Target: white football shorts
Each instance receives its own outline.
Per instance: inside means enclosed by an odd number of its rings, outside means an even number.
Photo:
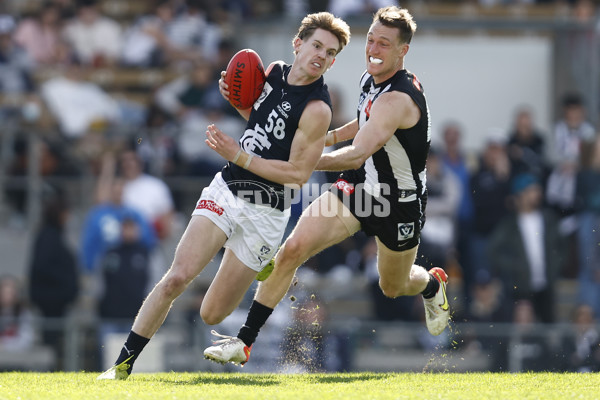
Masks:
[[[194,210],[192,216],[201,215],[207,217],[225,233],[228,238],[224,247],[231,249],[238,258],[247,266],[255,271],[260,272],[276,253],[281,243],[290,215],[290,208],[283,211],[268,206],[253,204],[238,197],[231,192],[219,172],[215,176],[210,185],[204,188]]]

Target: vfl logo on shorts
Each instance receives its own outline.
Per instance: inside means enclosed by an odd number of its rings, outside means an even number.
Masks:
[[[198,204],[196,208],[197,209],[206,209],[215,213],[219,215],[220,216],[224,213],[224,209],[218,205],[213,201],[209,200],[201,200]]]
[[[410,239],[414,237],[414,222],[410,222],[412,223],[399,223],[398,226],[398,241],[402,241]]]
[[[262,264],[268,257],[271,252],[271,248],[266,245],[262,245],[262,246],[259,251],[260,255],[258,257],[259,262]]]

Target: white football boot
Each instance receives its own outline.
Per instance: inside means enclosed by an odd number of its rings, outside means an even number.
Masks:
[[[113,366],[107,370],[97,377],[97,380],[126,380],[130,375],[129,371],[130,366],[127,362],[132,358],[130,357],[121,363]]]
[[[434,267],[429,272],[439,283],[439,288],[436,294],[430,299],[424,299],[426,323],[428,329],[431,334],[435,336],[440,335],[444,330],[448,324],[450,317],[450,309],[446,293],[446,285],[448,280],[448,276],[442,268]]]
[[[240,338],[220,334],[213,330],[210,332],[215,336],[222,338],[222,339],[213,342],[214,345],[205,349],[204,354],[205,359],[208,359],[223,364],[229,362],[243,366],[249,359],[252,346],[248,347]]]

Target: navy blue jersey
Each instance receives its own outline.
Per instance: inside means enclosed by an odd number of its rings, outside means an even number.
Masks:
[[[288,161],[292,142],[302,114],[309,101],[316,100],[322,100],[331,107],[329,93],[322,77],[308,85],[298,86],[287,84],[287,77],[291,69],[291,65],[280,62],[274,65],[267,78],[260,98],[254,104],[244,134],[239,142],[242,149],[246,152],[262,158]],[[228,186],[233,193],[244,199],[254,203],[270,205],[281,210],[290,206],[290,198],[286,199],[283,185],[267,180],[230,162],[222,169],[222,175]],[[270,192],[251,190],[257,186],[261,188],[265,188]]]

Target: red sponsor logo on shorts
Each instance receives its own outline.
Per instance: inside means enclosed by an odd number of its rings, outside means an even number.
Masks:
[[[210,211],[214,212],[220,216],[223,214],[224,210],[223,208],[217,205],[214,201],[208,200],[201,200],[197,206],[196,209],[206,209]]]
[[[353,185],[342,179],[338,179],[335,183],[334,185],[341,191],[345,194],[347,195],[351,195],[354,191],[355,190]]]

